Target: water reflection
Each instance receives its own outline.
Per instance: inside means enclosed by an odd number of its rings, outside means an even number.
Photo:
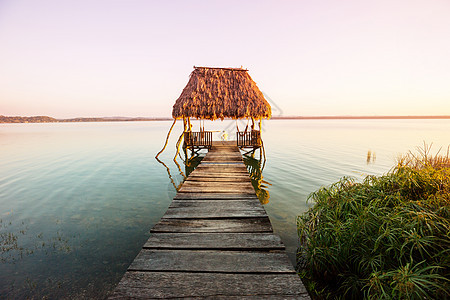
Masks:
[[[199,165],[201,161],[204,157],[204,155],[195,155],[190,159],[185,161],[185,168],[186,176],[189,176],[194,169]]]
[[[250,174],[252,184],[255,190],[257,196],[261,203],[261,204],[265,204],[269,203],[270,194],[269,193],[268,188],[271,184],[265,180],[263,180],[262,172],[265,164],[265,160],[257,159],[255,158],[255,154],[254,152],[250,154],[244,154],[243,157],[244,163],[247,167]]]
[[[180,187],[181,187],[182,183],[182,182],[177,185],[174,180],[171,174],[170,169],[165,163],[156,157],[155,158],[156,160],[165,167],[170,181],[173,186],[177,192]],[[187,177],[182,173],[180,168],[179,167],[180,172],[185,179]],[[180,166],[177,163],[178,167]],[[177,161],[175,160],[174,160],[175,162]]]
[[[163,161],[156,157],[155,158],[158,162],[164,166],[167,172],[170,181],[176,191],[178,191],[181,187],[181,186],[184,181],[190,174],[200,163],[204,156],[203,154],[198,154],[198,153],[193,156],[189,158],[186,154],[185,160],[180,157],[185,167],[185,172],[182,171],[182,168],[180,164],[177,160],[177,156],[173,157],[173,161],[177,168],[179,175],[181,175],[183,179],[177,184],[174,179],[174,178],[171,173],[170,169]]]
[[[372,163],[372,164],[375,163],[376,159],[376,153],[371,151],[372,150],[368,150],[366,161],[368,165]]]

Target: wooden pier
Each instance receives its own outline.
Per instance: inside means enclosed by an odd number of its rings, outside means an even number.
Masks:
[[[159,299],[173,298],[280,299],[309,299],[308,293],[296,273],[285,252],[285,248],[278,236],[274,235],[270,221],[251,184],[250,178],[236,144],[214,142],[211,149],[199,165],[184,182],[164,216],[151,230],[151,235],[119,283],[110,299],[136,298]]]

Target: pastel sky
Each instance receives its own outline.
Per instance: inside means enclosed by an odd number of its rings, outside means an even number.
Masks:
[[[194,66],[244,67],[282,115],[320,116],[341,115],[450,115],[450,0],[373,0],[217,1],[84,0],[0,0],[0,115],[47,115],[59,118],[100,116],[161,117],[170,116],[173,104],[186,84]]]

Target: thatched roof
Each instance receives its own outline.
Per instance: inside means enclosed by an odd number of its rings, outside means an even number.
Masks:
[[[271,108],[269,104],[265,99],[263,95],[249,75],[246,69],[238,68],[220,68],[194,67],[194,71],[191,73],[189,81],[174,105],[172,115],[174,119],[186,117],[191,117],[199,119],[207,119],[211,120],[229,118],[237,119],[246,118],[271,118]]]

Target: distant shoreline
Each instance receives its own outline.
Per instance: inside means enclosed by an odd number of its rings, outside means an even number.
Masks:
[[[95,117],[89,118],[80,118],[58,119],[47,116],[33,116],[29,117],[17,116],[0,116],[0,123],[59,123],[82,122],[125,122],[148,121],[170,121],[174,119],[167,117],[157,117],[151,118],[139,117],[135,118],[121,117],[105,117],[99,118]],[[270,119],[277,120],[337,120],[344,119],[342,120],[363,119],[415,119],[450,119],[450,115],[441,115],[439,116],[275,116]]]
[[[272,119],[303,119],[307,120],[316,119],[320,120],[327,119],[450,119],[450,115],[441,115],[439,116],[286,116],[288,117],[280,116],[272,117]]]
[[[135,118],[121,117],[95,117],[81,118],[57,119],[52,117],[46,116],[33,116],[29,117],[17,116],[0,116],[0,123],[61,123],[84,122],[125,122],[148,121],[167,121],[174,120],[171,118],[149,118],[139,117]]]

